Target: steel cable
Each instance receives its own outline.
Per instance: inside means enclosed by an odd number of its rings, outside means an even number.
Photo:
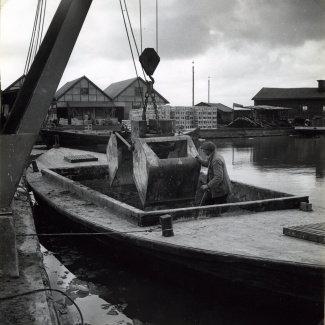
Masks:
[[[62,294],[67,298],[74,304],[78,311],[81,319],[81,325],[84,325],[84,322],[82,313],[79,307],[78,306],[67,294],[60,290],[56,289],[49,288],[46,288],[42,289],[38,289],[23,293],[5,297],[0,298],[0,302],[1,301],[12,299],[23,296],[35,293],[46,291],[53,291],[58,292]]]

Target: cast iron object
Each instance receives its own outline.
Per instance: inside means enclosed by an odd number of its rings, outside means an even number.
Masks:
[[[146,48],[142,53],[139,58],[139,60],[141,64],[142,67],[148,76],[154,75],[153,74],[158,65],[160,61],[160,58],[156,52],[153,48]]]

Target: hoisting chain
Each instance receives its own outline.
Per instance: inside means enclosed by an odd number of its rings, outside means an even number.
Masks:
[[[147,107],[149,96],[150,84],[149,86],[150,81],[148,81],[147,84],[147,90],[145,94],[145,98],[143,108],[142,116],[142,120],[146,120],[146,113]]]
[[[158,128],[159,126],[159,116],[157,104],[155,98],[155,94],[153,91],[151,95],[154,108],[156,118],[157,124]]]
[[[149,78],[153,81],[147,81],[147,90],[145,94],[145,99],[143,107],[142,118],[142,120],[146,120],[146,114],[149,97],[151,97],[151,100],[153,104],[158,131],[159,129],[159,116],[157,104],[155,98],[155,93],[153,88],[154,80],[152,76],[149,76]]]

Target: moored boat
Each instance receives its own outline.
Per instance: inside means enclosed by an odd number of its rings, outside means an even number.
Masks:
[[[40,130],[40,135],[43,140],[49,149],[55,146],[60,146],[77,149],[104,153],[106,150],[106,146],[109,140],[111,133],[115,131],[119,131],[122,127],[120,125],[112,126],[93,126],[89,125],[92,127],[86,130],[84,126],[82,129],[75,126],[66,126],[58,127],[44,128]]]
[[[306,136],[310,137],[315,136],[325,135],[325,126],[296,126],[295,129],[296,133],[303,136]]]
[[[40,172],[27,171],[27,181],[37,198],[44,201],[67,218],[87,229],[88,232],[105,234],[99,236],[101,240],[113,241],[130,249],[138,250],[154,259],[163,260],[189,269],[196,270],[203,276],[207,274],[285,294],[317,301],[321,301],[323,297],[325,263],[324,258],[324,246],[319,243],[290,237],[283,234],[284,229],[299,225],[306,226],[323,222],[324,211],[315,207],[312,213],[299,210],[300,202],[308,203],[308,196],[297,196],[268,190],[232,181],[234,192],[227,205],[197,206],[192,198],[183,197],[182,201],[168,202],[162,200],[156,205],[140,198],[140,194],[134,184],[111,183],[106,154],[60,148],[50,150],[36,159]],[[174,236],[168,237],[162,236],[159,224],[161,216],[171,215],[174,223],[173,228]]]
[[[86,129],[74,126],[66,126],[46,128],[42,128],[40,131],[40,136],[48,148],[52,148],[54,146],[60,146],[75,149],[97,152],[104,153],[106,152],[106,147],[112,133],[115,132],[120,132],[125,138],[130,139],[130,132],[123,131],[120,125],[110,126],[92,126],[88,129]],[[197,144],[200,136],[200,128],[192,128],[194,129],[180,131],[179,134],[190,135],[195,144]]]

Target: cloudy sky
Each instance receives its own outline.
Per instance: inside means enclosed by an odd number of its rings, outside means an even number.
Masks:
[[[142,49],[158,47],[160,62],[154,74],[156,90],[161,94],[173,105],[192,105],[192,62],[194,62],[195,96],[194,102],[208,101],[208,80],[210,76],[210,102],[223,104],[232,107],[233,103],[253,105],[252,97],[263,87],[317,87],[317,80],[325,78],[325,0],[141,0],[142,36]],[[120,6],[119,0],[93,0],[89,12],[60,83],[59,87],[67,82],[85,75],[103,90],[112,83],[136,76]],[[4,89],[23,74],[38,0],[1,0],[1,88]],[[139,0],[125,0],[139,51],[141,52],[141,37]],[[45,21],[46,30],[59,4],[59,0],[47,0],[47,9]],[[135,48],[137,72],[143,78]],[[156,28],[156,3],[158,3],[158,34]]]

